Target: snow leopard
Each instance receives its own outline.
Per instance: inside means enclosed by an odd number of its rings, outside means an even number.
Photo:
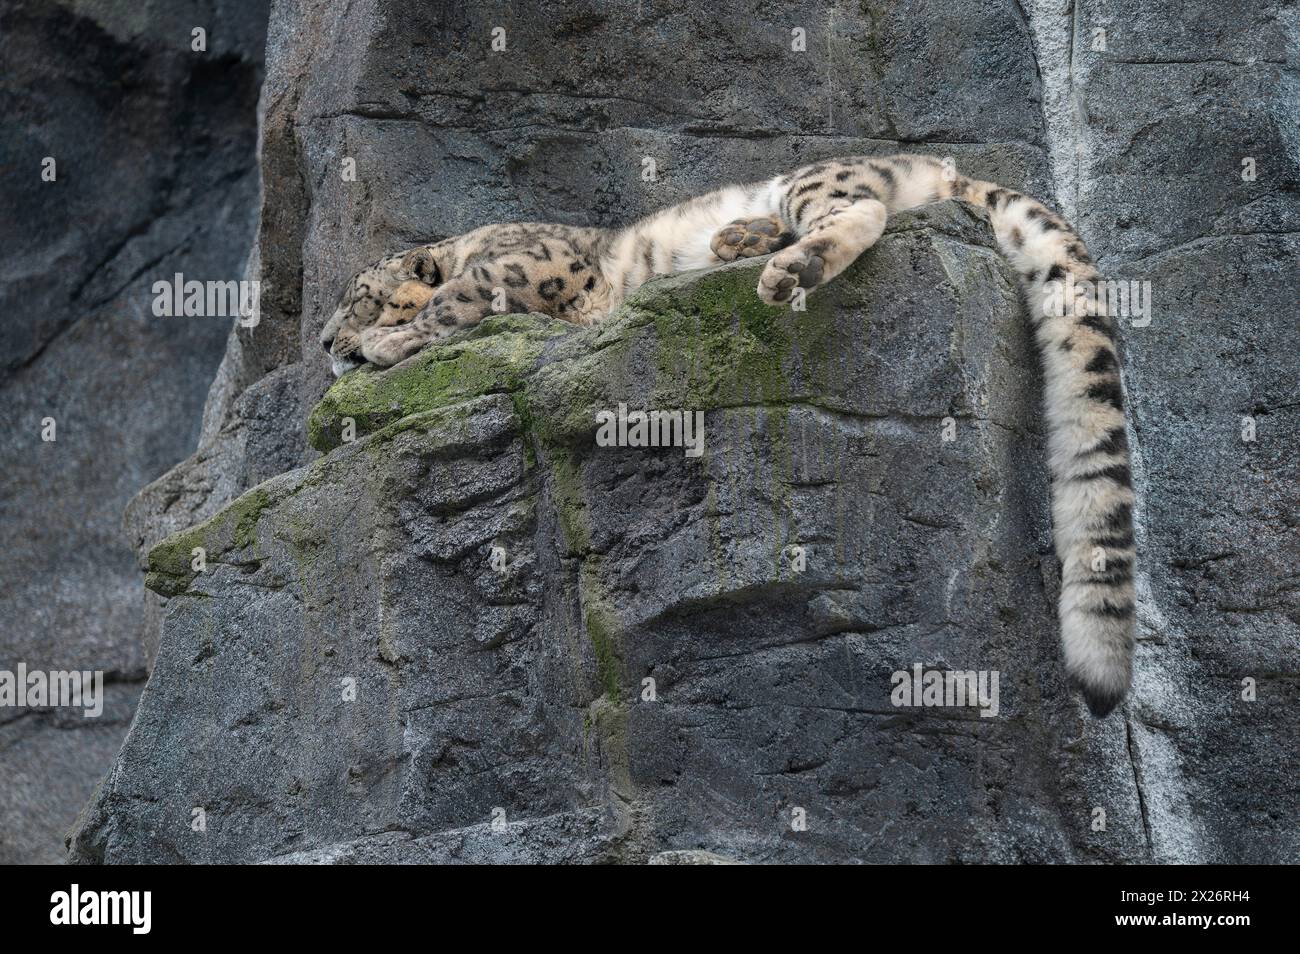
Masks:
[[[999,248],[1021,280],[1043,369],[1055,549],[1063,568],[1058,608],[1066,672],[1094,714],[1102,718],[1122,701],[1130,687],[1135,636],[1134,502],[1116,324],[1108,309],[1095,263],[1075,229],[1040,202],[1012,189],[958,174],[952,161],[916,155],[859,156],[819,161],[763,182],[723,187],[616,229],[533,223],[492,225],[387,257],[353,275],[319,338],[339,375],[363,363],[391,366],[496,312],[537,312],[584,326],[600,322],[634,290],[653,277],[768,254],[755,291],[761,301],[780,307],[834,279],[881,237],[889,214],[946,199],[965,201],[986,210]],[[1075,294],[1048,294],[1059,287],[1076,290]]]

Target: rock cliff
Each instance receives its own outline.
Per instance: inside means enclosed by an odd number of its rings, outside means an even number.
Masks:
[[[72,839],[76,860],[672,860],[703,852],[739,860],[1296,861],[1300,784],[1291,770],[1300,667],[1297,512],[1300,354],[1293,346],[1299,234],[1294,8],[1276,4],[963,3],[928,2],[727,12],[688,4],[481,4],[469,9],[323,1],[273,5],[261,130],[263,210],[251,268],[266,282],[260,327],[234,336],[210,398],[199,452],[138,496],[128,520],[157,597],[156,666],[124,748]],[[877,248],[798,317],[756,305],[753,263],[654,283],[605,327],[581,331],[514,315],[392,371],[351,374],[331,389],[314,337],[348,272],[383,252],[492,221],[530,218],[612,226],[715,185],[838,154],[904,149],[954,157],[967,172],[1039,195],[1076,221],[1107,276],[1152,284],[1150,321],[1122,323],[1134,441],[1141,561],[1137,685],[1122,713],[1096,723],[1061,685],[1034,364],[1013,292],[981,220],[952,205],[900,218]],[[916,664],[1002,673],[997,718],[890,706],[889,674]],[[594,446],[594,412],[619,405],[704,410],[707,453]],[[490,52],[494,28],[504,28],[508,56]]]
[[[257,107],[266,31],[266,5],[260,0],[133,0],[125,3],[78,0],[13,0],[0,6],[0,111],[2,118],[0,213],[0,326],[0,399],[7,417],[0,447],[0,670],[99,670],[105,675],[106,710],[94,720],[49,709],[0,709],[0,863],[56,863],[65,859],[64,835],[121,744],[149,669],[143,589],[133,547],[121,532],[122,510],[143,485],[196,449],[202,409],[232,323],[227,317],[157,317],[152,311],[153,283],[181,273],[191,280],[239,280],[258,214]],[[55,441],[43,441],[43,420],[55,421]],[[204,29],[204,50],[194,50],[192,30]]]
[[[149,586],[168,599],[157,663],[123,752],[73,844],[75,858],[111,861],[642,861],[666,851],[702,850],[745,861],[1127,861],[1147,858],[1144,798],[1125,721],[1093,722],[1064,687],[1057,642],[1035,365],[1015,291],[982,217],[951,202],[900,217],[871,255],[799,313],[762,306],[753,293],[761,261],[655,281],[605,325],[583,330],[535,316],[505,316],[388,371],[362,370],[340,379],[310,416],[309,439],[326,457],[257,486],[204,523],[164,540],[149,553]],[[596,445],[596,413],[619,406],[703,410],[705,452]],[[923,667],[1000,672],[999,712],[892,707],[891,673]],[[1096,806],[1106,809],[1106,831],[1091,831]]]

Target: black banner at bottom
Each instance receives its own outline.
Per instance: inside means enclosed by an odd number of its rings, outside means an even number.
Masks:
[[[760,926],[744,922],[754,904],[736,904],[735,890],[749,885],[754,901],[765,898],[765,917],[843,932],[845,901],[857,932],[927,924],[999,930],[1044,927],[1074,938],[1155,934],[1182,938],[1193,932],[1228,943],[1260,927],[1278,929],[1289,921],[1281,912],[1292,871],[1283,867],[964,867],[834,868],[792,884],[778,873],[773,882],[683,882],[670,879],[589,886],[580,871],[570,902],[562,900],[563,887],[555,881],[536,891],[535,872],[516,885],[509,871],[494,876],[460,871],[453,888],[438,873],[409,870],[262,867],[90,868],[9,868],[1,875],[9,882],[0,891],[0,922],[13,943],[32,933],[77,934],[80,940],[111,936],[129,944],[154,938],[202,940],[207,943],[263,936],[267,926],[281,924],[297,941],[374,939],[376,928],[407,931],[436,912],[469,925],[488,915],[496,942],[503,927],[513,927],[531,939],[557,928],[557,906],[572,907],[563,919],[646,932],[649,944],[669,940],[684,915],[709,918],[722,930]],[[712,883],[726,892],[714,896],[697,890]],[[623,889],[645,884],[653,890],[626,894]]]

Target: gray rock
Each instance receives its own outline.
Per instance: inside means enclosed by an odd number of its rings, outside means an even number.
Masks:
[[[602,807],[595,807],[517,821],[488,822],[415,838],[404,832],[383,833],[353,842],[278,856],[263,863],[270,864],[549,864],[602,863],[617,860],[621,829],[612,813]]]
[[[1135,439],[1135,475],[1144,502],[1138,520],[1141,567],[1142,652],[1129,724],[1133,769],[1144,794],[1144,820],[1152,858],[1168,862],[1299,861],[1300,779],[1278,768],[1276,752],[1296,745],[1297,672],[1300,668],[1300,600],[1293,582],[1300,555],[1299,515],[1300,353],[1295,347],[1295,289],[1300,283],[1300,141],[1296,119],[1300,94],[1294,60],[1300,24],[1294,9],[1256,0],[1230,9],[1204,0],[1176,8],[1088,3],[1079,4],[1073,59],[1078,213],[1084,234],[1109,277],[1150,283],[1154,306],[1148,326],[1125,323],[1126,379]],[[1093,52],[1090,37],[1095,27],[1108,28],[1106,50]],[[1254,681],[1257,702],[1243,701],[1243,680]],[[1242,440],[1247,426],[1255,426],[1256,440]]]
[[[981,215],[950,202],[899,217],[873,252],[797,314],[760,305],[753,293],[761,260],[655,281],[609,323],[584,331],[539,319],[504,319],[388,371],[347,375],[313,415],[312,437],[328,456],[259,486],[205,523],[166,539],[149,554],[150,586],[168,598],[156,666],[123,750],[72,842],[76,861],[644,861],[664,851],[706,851],[743,861],[1060,861],[1145,859],[1149,851],[1125,722],[1093,723],[1063,684],[1053,607],[1045,481],[1032,350],[1013,284]],[[595,411],[619,404],[705,411],[707,453],[595,446]],[[899,709],[890,704],[891,673],[914,666],[999,671],[1000,713],[989,720],[968,709]],[[430,366],[481,364],[490,350],[526,357],[515,375],[472,380]],[[357,420],[361,440],[338,443],[340,417]],[[1107,807],[1108,831],[1090,831],[1093,806]],[[190,567],[195,546],[208,554],[204,573]],[[206,831],[191,831],[194,810],[203,809]],[[806,569],[793,567],[793,547],[804,547]]]
[[[1300,861],[1300,783],[1293,772],[1300,610],[1296,595],[1300,354],[1294,347],[1300,87],[1292,61],[1300,20],[1283,4],[990,3],[777,7],[723,19],[713,7],[686,4],[406,6],[379,0],[365,8],[317,1],[273,4],[261,133],[263,208],[249,272],[264,281],[261,326],[232,336],[205,411],[199,453],[136,500],[129,526],[158,595],[158,662],[132,732],[72,843],[76,860],[409,861],[463,860],[646,861],[674,852],[712,852],[742,861]],[[800,321],[774,320],[752,301],[753,264],[657,283],[611,326],[580,332],[514,316],[391,372],[350,374],[302,422],[330,383],[315,338],[347,274],[385,251],[505,219],[615,225],[723,182],[761,176],[828,155],[904,149],[955,157],[965,171],[1039,195],[1072,217],[1109,277],[1152,282],[1151,323],[1123,322],[1142,550],[1137,685],[1124,711],[1099,724],[1087,717],[1061,680],[1035,366],[1007,278],[979,218],[947,205],[905,219]],[[707,455],[593,448],[592,411],[619,403],[707,410]],[[889,673],[913,663],[1000,671],[1001,712],[992,720],[888,704]],[[191,575],[187,554],[200,541],[215,556],[207,573]],[[343,416],[361,423],[362,441],[339,448]],[[802,575],[782,562],[791,544],[806,547]],[[430,385],[433,360],[454,362],[458,373]],[[508,573],[489,569],[490,546],[504,547]],[[494,26],[505,27],[508,53],[490,52]],[[341,702],[342,678],[356,678],[357,701]],[[207,832],[191,831],[193,808],[206,808]],[[807,52],[790,50],[793,28],[807,32]],[[956,441],[938,439],[945,417],[956,421]]]
[[[7,3],[0,15],[0,95],[4,116],[0,234],[6,252],[0,263],[0,401],[7,411],[0,448],[0,670],[13,671],[20,661],[33,669],[102,670],[125,714],[69,724],[39,710],[14,720],[0,715],[0,863],[49,862],[64,858],[63,836],[117,750],[148,669],[140,609],[144,595],[136,558],[120,532],[123,507],[139,488],[195,449],[204,400],[232,322],[228,318],[154,317],[152,285],[179,272],[204,281],[238,279],[256,216],[258,191],[254,115],[261,73],[266,8],[255,1],[94,3]],[[207,52],[191,52],[191,28],[207,28]],[[54,418],[57,441],[42,441],[42,421]],[[55,181],[41,179],[46,157],[54,160]]]
[[[652,856],[647,863],[653,865],[734,865],[742,863],[711,852],[703,851],[682,850],[662,852]]]
[[[80,710],[52,709],[0,710],[0,765],[5,781],[0,807],[0,864],[63,864],[66,860],[65,836],[81,807],[90,799],[103,772],[112,763],[126,733],[141,688],[137,682],[105,683],[102,714],[86,718]]]

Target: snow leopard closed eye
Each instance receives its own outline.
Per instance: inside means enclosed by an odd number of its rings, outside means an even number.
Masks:
[[[368,342],[376,336],[376,330],[411,323],[432,297],[442,277],[437,262],[428,248],[421,247],[402,254],[389,256],[353,275],[345,285],[334,311],[322,330],[319,340],[332,359],[336,375],[375,358],[366,353]]]

